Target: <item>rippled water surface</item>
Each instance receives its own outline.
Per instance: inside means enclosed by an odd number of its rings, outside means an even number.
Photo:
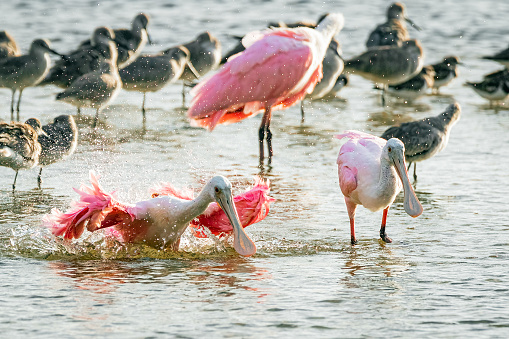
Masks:
[[[456,54],[464,61],[459,78],[437,96],[427,96],[410,105],[394,102],[383,109],[377,92],[368,81],[353,76],[339,99],[326,102],[306,102],[307,120],[301,125],[298,106],[274,114],[272,125],[275,154],[271,167],[265,167],[261,174],[270,179],[275,202],[267,219],[246,229],[259,248],[254,258],[240,258],[227,244],[195,241],[186,232],[180,253],[165,254],[147,248],[106,245],[100,234],[88,235],[74,244],[64,244],[40,227],[41,217],[53,207],[66,208],[77,195],[71,190],[87,180],[89,168],[98,171],[103,186],[129,203],[148,197],[147,188],[162,180],[199,189],[214,173],[229,176],[237,193],[250,186],[253,176],[259,174],[257,136],[260,116],[230,126],[219,126],[213,133],[189,127],[181,101],[179,83],[147,96],[147,131],[143,134],[140,111],[142,94],[124,91],[103,113],[98,132],[90,129],[90,120],[80,119],[80,146],[70,159],[43,170],[43,190],[36,190],[37,169],[19,173],[17,192],[10,192],[14,171],[0,167],[0,331],[4,337],[53,337],[57,332],[67,337],[236,337],[257,338],[312,337],[322,338],[355,337],[503,338],[509,333],[509,230],[507,197],[509,176],[509,110],[504,106],[494,109],[461,83],[478,79],[502,66],[479,58],[507,47],[509,3],[498,1],[448,0],[438,3],[418,1],[407,4],[409,16],[424,29],[420,32],[411,29],[411,35],[423,41],[427,63],[438,62],[445,55]],[[324,12],[342,11],[347,23],[339,37],[345,58],[361,52],[370,30],[383,19],[388,1],[166,1],[15,1],[0,2],[0,28],[11,32],[25,51],[33,38],[49,38],[55,49],[66,53],[91,34],[96,26],[126,27],[138,11],[151,14],[150,32],[156,44],[146,48],[150,53],[191,39],[206,29],[219,38],[226,50],[235,44],[231,36],[262,28],[269,21],[314,20]],[[404,212],[401,198],[390,208],[388,232],[395,242],[383,244],[377,237],[382,214],[357,209],[358,246],[349,245],[348,216],[338,184],[336,158],[340,147],[332,135],[350,128],[379,134],[394,123],[436,115],[455,99],[464,107],[461,119],[452,131],[448,147],[432,159],[420,164],[416,191],[425,213],[414,220]],[[59,89],[50,86],[25,90],[21,118],[38,117],[45,124],[57,115],[74,113],[74,108],[53,99]],[[0,89],[0,118],[9,119],[10,90]]]

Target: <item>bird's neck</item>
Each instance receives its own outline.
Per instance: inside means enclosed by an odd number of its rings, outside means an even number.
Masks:
[[[190,220],[194,219],[197,216],[201,214],[206,210],[209,205],[213,200],[209,194],[203,190],[202,190],[198,196],[194,199],[190,201],[187,207],[187,214],[193,216]]]
[[[383,194],[393,195],[394,194],[393,190],[395,189],[400,190],[396,188],[402,185],[395,184],[394,186],[394,182],[399,183],[398,177],[396,171],[391,163],[389,163],[386,159],[382,158],[381,160],[380,173],[379,180],[375,188],[375,192],[383,192]]]

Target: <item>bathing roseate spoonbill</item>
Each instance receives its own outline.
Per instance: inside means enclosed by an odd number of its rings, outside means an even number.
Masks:
[[[92,187],[82,186],[79,190],[75,190],[80,196],[80,200],[73,203],[71,210],[66,213],[53,209],[51,214],[46,215],[43,220],[45,226],[50,228],[55,236],[63,235],[67,239],[80,238],[85,228],[91,232],[104,228],[109,228],[111,236],[115,237],[120,241],[128,243],[141,243],[156,248],[178,250],[181,236],[186,229],[195,218],[203,214],[207,216],[207,211],[212,213],[214,209],[210,204],[215,201],[224,212],[232,227],[230,231],[234,236],[233,245],[238,253],[244,256],[250,256],[256,253],[256,246],[244,231],[239,219],[231,191],[231,183],[223,176],[213,177],[205,186],[195,199],[190,200],[190,196],[175,190],[167,195],[162,195],[134,204],[121,203],[111,194],[107,193],[100,187],[96,177],[91,170],[90,177]],[[243,210],[241,214],[250,213]]]
[[[338,166],[339,184],[344,197],[350,221],[351,243],[356,245],[355,228],[355,213],[357,205],[362,205],[373,212],[383,209],[383,214],[380,235],[381,239],[386,242],[392,242],[385,232],[388,210],[403,186],[404,192],[404,209],[411,217],[417,217],[422,213],[423,209],[414,192],[408,178],[404,155],[405,149],[404,145],[399,139],[393,138],[387,141],[381,138],[365,133],[357,131],[347,131],[334,137],[341,139],[345,138],[350,139],[341,147],[337,161]]]
[[[272,137],[270,126],[272,111],[289,107],[303,99],[305,95],[312,92],[316,84],[322,77],[322,62],[332,37],[337,34],[343,26],[344,19],[342,14],[330,14],[314,29],[303,27],[293,28],[276,28],[249,34],[242,40],[246,50],[230,58],[215,75],[198,84],[191,93],[195,95],[187,112],[193,126],[199,126],[212,130],[217,124],[237,122],[253,115],[264,112],[259,131],[259,146],[260,162],[264,157],[264,141],[266,137],[269,157],[273,154],[271,141]]]
[[[414,163],[414,180],[417,180],[416,169],[416,162],[422,161],[430,158],[445,148],[448,142],[450,131],[454,125],[459,120],[461,113],[461,107],[457,102],[448,106],[445,111],[437,116],[426,118],[421,120],[404,123],[399,126],[395,126],[391,127],[384,132],[381,137],[387,140],[391,138],[397,138],[403,142],[405,146],[405,158],[408,163],[408,169],[410,169],[411,164]]]

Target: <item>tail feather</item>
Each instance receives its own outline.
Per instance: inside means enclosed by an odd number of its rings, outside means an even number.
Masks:
[[[80,195],[80,199],[71,203],[71,208],[66,214],[55,208],[48,214],[43,217],[43,225],[51,229],[52,233],[56,236],[64,236],[65,239],[79,238],[86,228],[92,232],[102,228],[115,226],[121,223],[133,221],[135,217],[130,210],[130,206],[118,202],[111,193],[106,193],[100,186],[94,172],[90,170],[90,179],[92,187],[82,185],[79,190],[73,189]]]

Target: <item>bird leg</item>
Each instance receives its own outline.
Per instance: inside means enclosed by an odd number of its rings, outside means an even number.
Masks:
[[[79,106],[77,109],[77,115],[81,115],[81,111]]]
[[[387,85],[384,84],[382,88],[382,106],[385,107],[386,100],[385,96]]]
[[[385,230],[386,226],[386,221],[389,208],[390,207],[388,207],[383,210],[383,214],[382,223],[380,230],[380,236],[383,241],[387,243],[391,243],[392,241],[392,239],[388,237]]]
[[[17,116],[17,121],[21,120],[20,119],[20,105],[23,89],[22,87],[19,91],[18,101],[17,104],[16,108]]]
[[[97,126],[97,125],[99,118],[99,108],[97,108],[96,111],[96,113],[92,127],[93,128],[95,129]]]
[[[186,97],[185,93],[185,89],[186,85],[185,86],[185,81],[183,81],[182,94],[182,107],[185,107]]]
[[[16,172],[14,180],[12,187],[13,188],[13,192],[15,191],[16,183],[18,174],[18,170],[16,170]]]
[[[416,167],[416,163],[414,163],[414,172],[413,173],[414,181],[417,181]]]
[[[270,130],[271,108],[269,105],[265,110],[259,130],[259,147],[260,163],[262,163],[264,158],[264,139],[266,139],[268,147],[269,159],[271,158],[273,154],[271,141],[272,137],[272,134]]]
[[[143,123],[144,125],[146,121],[145,106],[146,92],[144,92],[143,94],[142,111]]]
[[[42,179],[42,170],[43,168],[41,167],[39,172],[37,180],[38,184],[38,188],[41,189]]]
[[[345,197],[345,202],[346,204],[349,217],[350,224],[351,240],[351,244],[353,245],[357,244],[357,242],[355,234],[355,213],[357,205],[349,200],[349,198]]]
[[[304,123],[305,120],[304,115],[304,100],[302,100],[301,103],[301,123]]]
[[[14,107],[15,91],[17,90],[13,89],[12,91],[11,102],[11,121],[14,121]]]

